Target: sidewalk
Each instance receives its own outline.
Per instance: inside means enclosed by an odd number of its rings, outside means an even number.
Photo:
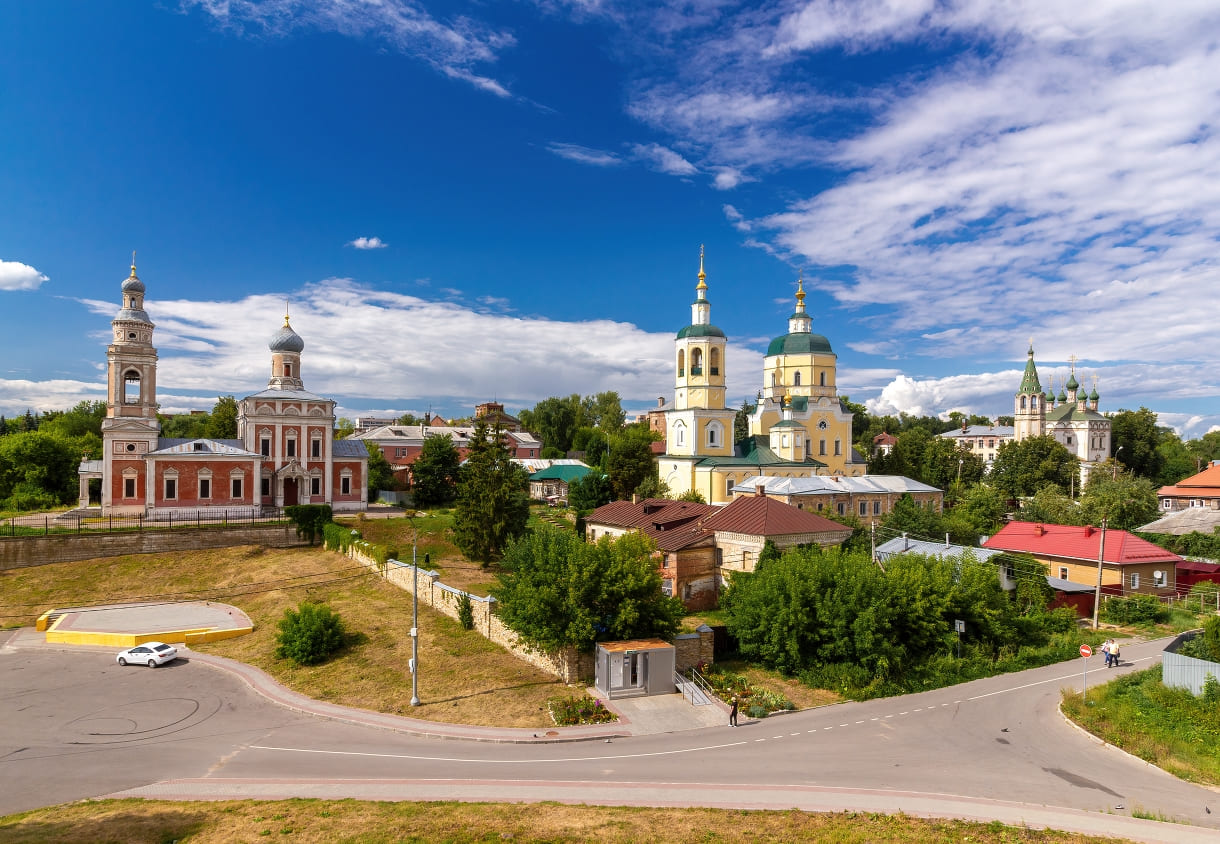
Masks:
[[[260,669],[231,659],[192,650],[184,646],[179,649],[180,658],[232,674],[244,681],[252,690],[275,704],[307,714],[358,725],[432,738],[468,740],[499,743],[552,743],[601,740],[702,728],[727,723],[727,711],[716,703],[694,707],[678,694],[610,701],[602,700],[605,706],[619,716],[619,721],[607,724],[543,728],[508,728],[444,723],[381,713],[319,701],[290,690]],[[31,628],[19,628],[5,641],[0,633],[0,647],[23,649],[103,653],[115,649],[96,646],[46,643],[42,634]]]

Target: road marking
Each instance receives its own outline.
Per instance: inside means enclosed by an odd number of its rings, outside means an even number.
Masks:
[[[859,724],[865,723],[865,721],[863,720],[859,720],[854,723]]]
[[[550,759],[510,759],[506,760],[427,756],[407,754],[378,753],[254,745],[248,747],[255,750],[325,755],[449,762],[467,762],[479,764],[491,763],[510,764],[536,764],[540,762],[577,762],[668,756],[711,750],[715,750],[744,745],[749,742],[744,740],[730,743],[666,751],[600,756],[569,757]],[[766,741],[765,737],[754,741]]]
[[[789,735],[791,736],[798,736],[801,734],[798,732],[794,732]]]
[[[770,738],[775,739],[780,739],[784,737],[783,735],[777,735]]]
[[[904,711],[899,713],[900,716],[905,716],[906,714],[910,714],[906,711]]]
[[[1026,684],[976,696],[967,699],[967,701],[973,701],[993,696],[1029,688],[1039,685],[1071,679],[1073,680],[1081,675],[1078,673],[1074,672],[1071,674]],[[1134,663],[1155,659],[1159,657],[1154,656],[1128,661]]]
[[[807,733],[814,733],[818,730],[814,729],[809,729],[811,730],[807,730]]]

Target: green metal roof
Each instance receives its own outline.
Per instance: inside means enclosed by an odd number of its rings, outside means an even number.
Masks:
[[[568,482],[583,477],[591,471],[590,467],[569,465],[554,465],[530,475],[530,481],[557,480]]]
[[[1041,394],[1042,390],[1037,373],[1034,358],[1034,353],[1032,345],[1028,352],[1028,357],[1018,395],[1023,394]]]
[[[698,337],[707,336],[724,338],[726,336],[722,330],[715,326],[711,325],[690,325],[680,330],[677,335],[677,339],[681,339],[689,337]]]
[[[774,453],[767,444],[769,440],[768,435],[753,435],[740,443],[737,449],[740,453],[730,457],[722,457],[710,456],[698,461],[696,466],[727,467],[739,466],[746,467],[801,466],[817,468],[823,468],[828,465],[812,457],[795,461],[785,460]]]
[[[766,356],[814,353],[833,353],[831,346],[826,337],[818,334],[800,332],[787,334],[772,340],[766,352]]]
[[[1080,409],[1076,403],[1067,403],[1047,412],[1045,419],[1049,422],[1074,421],[1098,421],[1106,419],[1103,415],[1090,409]]]

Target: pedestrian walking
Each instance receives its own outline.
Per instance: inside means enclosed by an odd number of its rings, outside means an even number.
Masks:
[[[1119,665],[1120,655],[1120,647],[1118,643],[1112,640],[1111,641],[1110,651],[1109,655],[1111,667],[1116,667]]]
[[[1107,639],[1100,648],[1105,658],[1105,667],[1109,668],[1111,665],[1111,652],[1112,640]]]
[[[731,702],[731,707],[729,715],[729,725],[732,727],[738,727],[738,698],[734,696]]]

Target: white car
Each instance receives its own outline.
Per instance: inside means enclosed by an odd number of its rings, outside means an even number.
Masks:
[[[173,646],[158,642],[148,642],[120,652],[117,656],[117,661],[119,665],[125,666],[129,664],[146,665],[151,668],[167,663],[175,659],[179,653]]]

